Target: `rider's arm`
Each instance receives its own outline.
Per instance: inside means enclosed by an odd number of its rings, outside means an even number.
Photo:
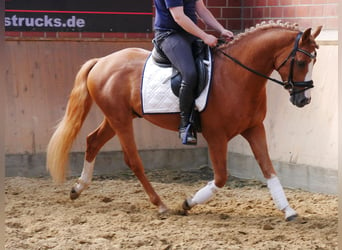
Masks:
[[[196,12],[201,19],[202,19],[204,23],[221,34],[221,36],[229,38],[231,38],[233,37],[233,33],[230,31],[226,29],[221,25],[207,8],[204,3],[203,0],[197,0],[196,3]]]
[[[194,23],[189,17],[185,15],[183,6],[178,6],[176,7],[172,7],[169,9],[173,18],[177,24],[183,28],[184,30],[197,37],[201,39],[207,44],[210,46],[215,46],[217,43],[217,39],[215,36],[208,34],[205,32]]]

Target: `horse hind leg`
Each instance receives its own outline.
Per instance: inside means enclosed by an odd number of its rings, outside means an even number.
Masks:
[[[116,129],[122,148],[124,155],[124,159],[126,163],[133,172],[140,182],[141,183],[151,202],[153,204],[158,207],[159,213],[165,213],[168,209],[164,203],[161,200],[159,196],[155,191],[144,172],[144,168],[135,143],[133,131],[133,126],[132,121],[128,125],[127,123],[123,124],[120,124],[120,128]]]
[[[87,136],[87,145],[84,162],[83,169],[80,177],[77,181],[72,188],[70,193],[70,197],[72,200],[77,199],[80,195],[82,191],[89,187],[91,183],[95,161],[96,156],[99,151],[103,145],[115,135],[114,131],[111,127],[106,119],[105,119],[97,129]]]
[[[267,185],[269,189],[272,198],[277,208],[283,212],[285,216],[285,220],[288,221],[295,219],[297,215],[296,211],[290,206],[282,186],[277,176],[272,163],[270,159],[267,146],[265,130],[263,124],[249,129],[242,134],[246,139],[249,143],[252,149],[254,155],[261,169],[263,174],[267,181]]]

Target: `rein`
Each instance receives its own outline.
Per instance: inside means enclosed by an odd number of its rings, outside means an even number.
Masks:
[[[313,55],[306,51],[299,48],[299,41],[303,34],[302,32],[299,32],[296,37],[293,49],[287,57],[280,65],[280,66],[276,68],[276,72],[277,71],[281,68],[291,59],[290,71],[289,73],[288,80],[286,81],[281,81],[261,73],[245,65],[235,58],[226,53],[221,49],[217,48],[218,51],[231,60],[235,63],[247,70],[259,76],[272,81],[283,86],[285,89],[289,90],[291,95],[302,92],[306,90],[314,87],[313,82],[312,80],[308,81],[297,82],[293,81],[293,71],[295,59],[296,52],[300,52],[308,56],[312,59],[316,58],[316,54]],[[293,90],[296,88],[301,88],[301,90],[296,90],[298,91]],[[222,44],[222,41],[218,42]]]

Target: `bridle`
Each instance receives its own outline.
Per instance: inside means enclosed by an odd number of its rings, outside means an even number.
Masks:
[[[299,48],[299,42],[304,32],[299,32],[296,37],[293,49],[287,57],[276,69],[278,71],[291,59],[290,65],[290,69],[287,81],[281,81],[263,74],[245,65],[235,58],[226,53],[221,49],[217,48],[219,52],[220,52],[225,56],[237,64],[249,71],[257,75],[272,81],[276,83],[281,85],[290,92],[290,96],[307,90],[314,87],[312,80],[306,81],[295,82],[293,79],[293,75],[296,52],[300,52],[312,59],[316,59],[316,52],[313,54],[309,53],[309,52]]]

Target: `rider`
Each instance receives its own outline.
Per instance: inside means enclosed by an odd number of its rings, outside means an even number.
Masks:
[[[186,133],[186,128],[189,123],[190,116],[194,102],[194,93],[197,83],[197,72],[192,51],[192,43],[199,38],[206,44],[212,47],[217,46],[218,38],[213,35],[207,33],[197,25],[197,15],[207,25],[219,33],[223,37],[228,39],[233,37],[233,33],[222,26],[207,8],[202,0],[154,0],[155,4],[156,14],[154,27],[155,31],[155,35],[154,42],[163,52],[182,76],[182,81],[179,93],[179,102],[181,120],[179,130],[179,135],[182,141],[186,144],[196,144],[197,140],[193,133]]]

